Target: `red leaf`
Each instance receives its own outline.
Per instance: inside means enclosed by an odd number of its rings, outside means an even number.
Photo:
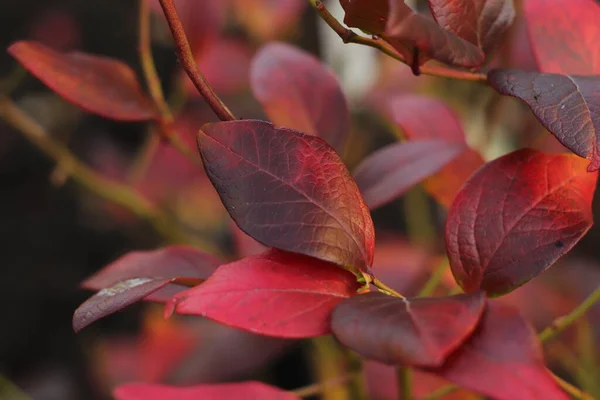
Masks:
[[[600,7],[595,0],[527,0],[524,5],[524,11],[533,51],[540,71],[547,73],[557,73],[579,75],[596,75],[600,73],[600,23]]]
[[[507,293],[541,273],[572,248],[589,229],[593,222],[591,203],[596,185],[597,173],[586,173],[585,161],[571,154],[547,154],[531,149],[522,149],[490,162],[480,169],[462,188],[450,210],[446,225],[446,245],[454,278],[465,291],[484,290],[494,295]]]
[[[469,148],[465,141],[465,136],[459,120],[455,113],[445,104],[439,100],[417,95],[406,95],[393,98],[390,103],[391,119],[401,127],[406,137],[411,140],[443,139],[464,145],[464,151],[432,176],[426,179],[423,183],[424,187],[435,199],[446,207],[450,207],[458,191],[471,175],[485,163],[479,152]]]
[[[444,29],[428,18],[415,12],[402,1],[391,1],[390,6],[390,12],[385,31],[386,39],[399,40],[412,54],[413,48],[425,55],[448,64],[466,67],[476,67],[482,64],[485,59],[483,52],[473,44]],[[403,52],[409,64],[413,64],[412,56]]]
[[[349,115],[346,100],[335,75],[315,57],[295,47],[282,43],[271,43],[259,50],[251,66],[251,84],[254,95],[264,108],[271,121],[276,124],[321,137],[339,152],[343,150],[349,131]]]
[[[202,400],[200,399],[221,400],[239,399],[250,400],[299,400],[299,398],[292,393],[258,382],[249,381],[238,383],[206,384],[197,386],[187,387],[179,387],[156,384],[144,384],[142,383],[122,385],[115,389],[114,394],[116,400]]]
[[[13,44],[8,48],[8,52],[18,60],[25,68],[62,97],[76,105],[92,113],[96,113],[104,117],[124,121],[134,121],[154,119],[160,117],[152,103],[142,91],[139,83],[132,69],[122,62],[113,59],[76,52],[61,54],[36,42],[20,41]]]
[[[339,0],[345,12],[344,22],[347,26],[356,27],[366,32],[373,34],[380,35],[384,33],[389,15],[389,0]]]
[[[109,288],[105,288],[101,290],[78,307],[73,316],[73,329],[78,332],[95,321],[111,314],[142,299],[148,295],[162,288],[175,278],[133,278],[118,283]]]
[[[330,315],[336,305],[346,298],[355,294],[359,287],[354,276],[332,264],[305,256],[272,250],[264,254],[253,256],[222,266],[203,284],[178,294],[166,306],[166,316],[174,311],[180,314],[200,315],[224,324],[262,335],[290,338],[302,338],[322,335],[330,333]]]
[[[531,109],[541,123],[565,146],[575,153],[590,160],[589,171],[594,171],[600,168],[600,150],[598,145],[600,132],[600,78],[596,77],[572,76],[553,74],[546,74],[509,69],[510,70],[492,70],[488,76],[488,81],[499,93],[516,97],[524,101]]]
[[[353,179],[335,151],[320,138],[284,128],[275,128],[272,124],[262,121],[243,120],[205,125],[199,133],[198,141],[207,173],[231,216],[243,231],[266,246],[308,255],[338,264],[351,270],[367,270],[373,261],[374,231],[370,214]]]
[[[483,292],[436,298],[414,298],[410,299],[394,297],[377,292],[373,292],[356,296],[342,302],[334,311],[332,317],[332,330],[341,343],[364,356],[389,364],[405,364],[426,367],[439,367],[450,353],[457,349],[473,331],[477,325],[485,305],[485,297]]]
[[[501,42],[505,33],[511,25],[515,17],[515,12],[513,0],[428,0],[430,8],[435,19],[441,27],[478,46],[487,55],[497,48]]]
[[[440,376],[468,389],[474,390],[498,400],[568,400],[567,396],[561,391],[544,365],[541,347],[532,327],[515,309],[489,301],[479,326],[473,334],[447,361],[441,368],[432,371]]]
[[[151,251],[137,251],[128,253],[113,262],[84,281],[82,287],[92,290],[101,290],[112,286],[121,281],[142,277],[163,278],[169,278],[184,277],[198,279],[207,279],[222,262],[217,258],[209,254],[204,253],[192,247],[180,245],[175,245]],[[173,283],[164,288],[148,296],[147,300],[162,302],[166,302],[174,295],[187,288]]]
[[[418,141],[392,144],[373,153],[362,162],[354,171],[354,177],[369,208],[374,209],[383,205],[395,199],[403,194],[416,184],[422,180],[438,171],[464,151],[466,146],[464,143],[441,140],[424,140]]]

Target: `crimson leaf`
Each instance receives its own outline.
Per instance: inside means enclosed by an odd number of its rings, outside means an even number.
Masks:
[[[359,270],[368,270],[373,261],[374,231],[371,217],[357,186],[343,163],[333,149],[320,138],[285,128],[278,128],[264,121],[245,120],[206,124],[199,133],[198,141],[206,171],[226,208],[239,227],[251,237],[267,246],[311,256],[335,263],[355,272]]]
[[[165,312],[168,316],[174,311],[180,314],[200,315],[224,324],[259,334],[287,338],[302,338],[322,335],[330,333],[330,315],[336,305],[346,298],[355,294],[359,287],[355,277],[347,271],[329,263],[305,256],[273,249],[260,255],[252,256],[222,266],[203,284],[176,295],[166,306]]]
[[[339,304],[332,315],[332,330],[340,342],[364,356],[389,364],[405,364],[426,367],[439,367],[449,354],[458,348],[476,327],[485,305],[485,297],[483,292],[436,298],[414,298],[410,299],[394,297],[377,292],[373,292],[352,297]]]
[[[454,277],[461,287],[468,292],[482,289],[492,295],[499,295],[509,292],[522,285],[549,267],[560,257],[569,251],[589,229],[593,222],[591,204],[597,180],[597,173],[586,173],[584,160],[572,154],[547,154],[531,149],[522,149],[490,162],[480,169],[465,185],[458,194],[449,212],[446,225],[446,242],[448,255]]]
[[[28,41],[20,41],[13,44],[8,48],[8,52],[18,60],[25,68],[62,97],[88,111],[112,119],[126,121],[134,121],[155,119],[159,117],[158,113],[153,104],[142,91],[139,83],[132,69],[120,61],[104,57],[76,52],[64,54],[59,53],[39,43]]]

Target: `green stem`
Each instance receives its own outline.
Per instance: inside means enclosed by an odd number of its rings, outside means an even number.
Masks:
[[[376,287],[382,292],[392,296],[403,298],[405,297],[378,279],[373,277],[372,284]]]
[[[458,386],[454,384],[449,384],[444,386],[443,386],[436,390],[424,396],[421,400],[436,400],[441,398],[459,389],[459,386]]]
[[[554,338],[579,319],[584,316],[587,311],[597,302],[600,300],[600,287],[599,287],[591,294],[578,306],[570,313],[554,320],[552,324],[543,330],[539,335],[539,340],[542,342],[546,342]]]
[[[449,266],[447,258],[444,259],[436,268],[429,277],[428,281],[424,284],[422,288],[418,294],[418,297],[427,297],[432,295],[442,282],[445,273]]]
[[[412,372],[410,368],[406,366],[397,366],[397,382],[398,388],[399,400],[413,400],[412,385]]]

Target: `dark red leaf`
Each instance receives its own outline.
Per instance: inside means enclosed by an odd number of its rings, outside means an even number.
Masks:
[[[415,12],[402,1],[391,1],[390,6],[390,12],[385,31],[385,40],[399,40],[405,48],[409,50],[408,54],[400,49],[396,48],[403,53],[409,64],[415,63],[410,55],[415,48],[418,52],[445,63],[465,67],[476,67],[482,64],[485,59],[483,52],[477,47],[471,43],[442,28],[434,21]]]
[[[115,389],[114,394],[116,400],[199,400],[204,399],[209,400],[229,400],[234,399],[255,400],[299,400],[299,398],[292,393],[258,382],[250,381],[238,383],[206,384],[197,386],[187,387],[179,387],[156,384],[151,384],[139,383],[122,385]]]
[[[430,8],[435,19],[441,27],[478,46],[487,56],[501,44],[504,34],[511,25],[515,17],[515,12],[513,0],[428,0]]]
[[[92,290],[101,290],[112,286],[122,281],[141,277],[164,278],[171,278],[182,277],[198,279],[207,279],[223,262],[211,255],[200,251],[192,247],[180,245],[175,245],[151,251],[138,251],[127,253],[82,282],[82,287]],[[145,299],[164,303],[177,293],[187,288],[182,285],[170,284],[162,289],[150,295]]]
[[[347,26],[356,27],[366,32],[373,34],[380,35],[384,33],[389,15],[389,0],[339,0],[345,12],[344,22]]]
[[[473,334],[446,362],[441,368],[431,371],[465,388],[477,391],[498,400],[565,400],[569,398],[560,390],[544,364],[541,347],[532,327],[515,309],[489,300],[479,325]]]
[[[457,282],[467,292],[482,289],[493,295],[505,294],[522,285],[549,267],[559,258],[570,250],[589,229],[593,222],[591,204],[598,174],[586,172],[584,160],[572,154],[547,154],[531,149],[522,149],[490,162],[480,169],[465,185],[458,194],[449,212],[446,227],[446,246],[453,274]]]
[[[285,128],[275,128],[272,124],[262,121],[243,120],[205,125],[199,133],[198,141],[207,173],[229,213],[243,231],[266,246],[308,255],[338,264],[353,271],[368,270],[373,261],[374,231],[370,214],[353,179],[335,151],[320,138]]]
[[[337,306],[332,315],[332,331],[341,343],[366,357],[389,364],[404,364],[425,367],[439,367],[450,353],[457,349],[474,330],[484,309],[485,299],[483,292],[436,298],[399,298],[375,292],[358,295],[344,301]]]
[[[491,71],[488,77],[488,81],[499,93],[516,97],[524,101],[531,109],[541,123],[565,146],[577,154],[590,160],[589,171],[594,171],[600,168],[600,150],[598,144],[600,140],[600,77],[571,76],[554,74],[546,74],[509,69]]]
[[[36,42],[20,41],[13,44],[8,48],[8,52],[18,60],[25,68],[62,97],[88,111],[112,119],[126,121],[148,120],[158,118],[158,114],[152,103],[142,91],[139,83],[132,69],[120,61],[104,57],[76,52],[61,54]]]
[[[354,171],[354,177],[369,208],[374,209],[392,201],[406,192],[414,185],[438,171],[464,151],[466,147],[465,143],[440,140],[423,140],[392,144],[373,153],[362,162]]]
[[[140,300],[170,283],[175,278],[144,278],[140,277],[126,280],[118,283],[110,287],[101,290],[78,307],[73,316],[73,329],[77,332],[94,322]]]
[[[166,316],[174,311],[180,314],[200,315],[227,325],[264,335],[291,338],[302,338],[322,335],[330,333],[330,315],[336,305],[346,298],[355,294],[359,287],[355,277],[348,272],[332,264],[309,257],[275,250],[271,250],[264,254],[253,256],[222,266],[203,284],[178,294],[166,306]]]
[[[251,66],[251,84],[254,95],[262,105],[271,121],[276,124],[321,137],[339,152],[343,151],[344,145],[349,132],[349,115],[346,100],[335,75],[315,57],[295,47],[282,43],[270,43],[259,50]]]
[[[406,137],[411,140],[443,139],[452,142],[464,144],[464,151],[439,171],[425,180],[423,184],[425,188],[435,199],[446,207],[450,207],[458,191],[471,175],[485,163],[479,152],[469,148],[465,140],[464,132],[457,116],[448,106],[438,99],[415,95],[405,95],[393,98],[390,102],[390,111],[393,122],[401,127]]]
[[[524,11],[533,51],[537,61],[539,70],[546,73],[557,73],[579,75],[595,75],[600,74],[600,24],[600,6],[595,0],[527,0],[524,4]]]

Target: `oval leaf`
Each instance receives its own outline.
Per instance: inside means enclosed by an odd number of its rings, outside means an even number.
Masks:
[[[484,164],[484,160],[478,152],[468,147],[463,129],[457,116],[448,106],[438,99],[415,95],[405,95],[393,98],[390,102],[390,112],[393,122],[401,127],[406,137],[410,140],[442,139],[453,142],[463,143],[465,147],[463,152],[440,170],[432,176],[428,177],[423,183],[425,189],[442,205],[449,207],[456,196],[457,192],[472,174]]]
[[[177,387],[158,384],[138,383],[122,385],[118,387],[114,390],[114,395],[116,400],[202,400],[200,399],[221,400],[241,399],[248,400],[299,400],[299,398],[293,394],[271,386],[258,382],[249,381],[238,383],[205,384],[197,386],[187,387]]]
[[[210,254],[204,253],[190,246],[178,245],[172,245],[158,250],[129,252],[108,265],[84,281],[80,286],[90,290],[100,290],[111,287],[119,282],[140,277],[165,278],[174,278],[181,277],[197,279],[207,279],[223,262]],[[166,302],[175,294],[188,288],[172,283],[146,297],[147,301]]]
[[[142,91],[139,83],[132,69],[120,61],[104,57],[76,52],[63,54],[57,52],[39,43],[27,41],[20,41],[13,44],[8,48],[8,52],[18,60],[25,68],[62,97],[76,105],[92,113],[98,114],[106,118],[124,121],[135,121],[155,119],[160,116],[152,103]]]
[[[385,32],[386,39],[399,40],[407,49],[414,49],[425,55],[448,64],[469,68],[481,65],[485,59],[483,52],[473,44],[440,27],[436,22],[414,11],[402,1],[391,1],[390,10]],[[414,60],[412,60],[404,54],[409,64],[414,64]]]
[[[275,250],[259,255],[253,256],[222,266],[203,284],[176,295],[166,306],[166,316],[174,311],[180,314],[200,315],[224,324],[262,335],[290,338],[302,338],[322,335],[330,333],[330,315],[336,305],[346,298],[355,294],[359,287],[355,277],[348,272],[332,264],[309,257]]]
[[[465,388],[476,391],[498,400],[566,400],[570,398],[560,390],[544,364],[541,347],[533,329],[527,321],[513,308],[493,302],[489,300],[479,325],[471,336],[456,352],[451,355],[441,368],[430,371]]]
[[[152,293],[162,288],[175,278],[132,278],[118,283],[109,288],[106,288],[101,290],[78,307],[73,316],[73,329],[77,332],[94,322],[140,300]]]
[[[354,177],[369,208],[374,209],[383,205],[399,197],[417,183],[438,171],[465,150],[465,144],[458,142],[450,142],[442,140],[424,140],[418,141],[392,144],[373,153],[360,164],[354,172]]]
[[[343,149],[349,132],[349,115],[346,100],[335,75],[315,57],[295,47],[281,43],[270,43],[259,50],[251,66],[251,84],[254,95],[262,105],[271,121],[276,124],[321,137],[340,153]]]
[[[515,17],[515,12],[513,0],[428,0],[431,11],[436,21],[441,27],[478,46],[487,56],[501,44],[505,33],[511,25]]]
[[[262,121],[246,120],[206,124],[199,133],[198,141],[206,171],[227,210],[240,228],[250,236],[266,246],[308,255],[338,264],[355,272],[359,269],[367,271],[373,260],[374,230],[370,214],[353,179],[335,151],[320,138],[284,128],[275,128],[272,124]]]
[[[526,18],[532,49],[540,71],[547,73],[556,73],[580,75],[595,75],[600,74],[600,24],[600,6],[595,0],[527,0],[524,4],[524,13]]]
[[[480,169],[462,188],[450,210],[446,225],[446,244],[453,275],[460,286],[467,292],[481,289],[493,295],[503,294],[514,290],[542,272],[573,247],[593,224],[591,205],[598,173],[586,173],[585,161],[571,154],[547,154],[531,149],[522,149],[490,162]]]
[[[509,69],[510,70],[492,70],[488,76],[488,81],[499,93],[519,98],[527,104],[541,123],[565,146],[581,157],[585,157],[591,161],[588,171],[594,171],[600,168],[600,98],[597,94],[600,90],[600,77],[569,76],[554,74],[546,74]]]
[[[342,302],[335,310],[332,316],[332,331],[341,343],[364,356],[389,364],[404,364],[425,367],[439,367],[449,354],[455,350],[474,330],[484,309],[485,299],[483,292],[436,298],[416,298],[410,299],[394,297],[377,292],[373,292],[356,296]]]

